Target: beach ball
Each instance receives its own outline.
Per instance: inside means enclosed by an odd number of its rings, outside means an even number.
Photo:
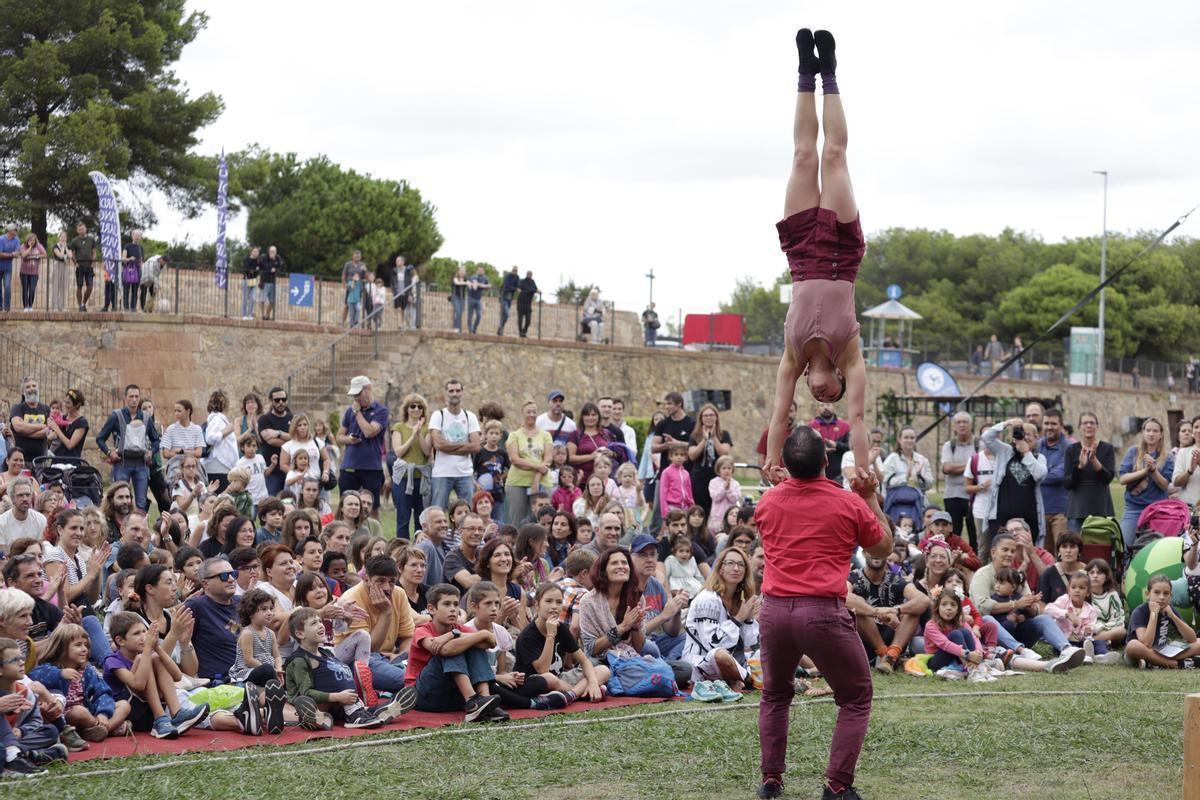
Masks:
[[[1179,537],[1164,537],[1141,549],[1132,561],[1124,577],[1124,591],[1130,611],[1143,602],[1148,582],[1153,575],[1163,573],[1174,582],[1183,576],[1183,540]]]

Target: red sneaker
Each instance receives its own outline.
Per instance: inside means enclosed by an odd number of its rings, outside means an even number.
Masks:
[[[361,661],[356,661],[353,666],[353,670],[357,694],[364,705],[370,708],[376,706],[380,703],[380,699],[373,686],[373,678],[368,663]]]

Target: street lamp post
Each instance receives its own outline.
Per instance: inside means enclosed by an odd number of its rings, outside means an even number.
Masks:
[[[655,276],[654,272],[652,267],[649,272],[644,275],[649,279],[649,303],[652,304],[653,302],[653,283],[656,276]]]
[[[1092,172],[1103,176],[1103,194],[1102,233],[1100,271],[1100,280],[1102,284],[1106,279],[1107,233],[1107,193],[1108,173],[1106,169]],[[1105,362],[1105,289],[1102,287],[1099,298],[1098,326],[1100,331],[1099,352],[1100,368],[1099,373],[1099,385],[1103,386],[1105,382],[1106,367]]]

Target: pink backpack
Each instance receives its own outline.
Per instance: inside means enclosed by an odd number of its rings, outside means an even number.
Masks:
[[[1138,518],[1137,527],[1138,531],[1149,529],[1157,532],[1165,536],[1180,536],[1188,527],[1190,520],[1190,508],[1186,502],[1175,498],[1169,498],[1152,503],[1143,510]]]

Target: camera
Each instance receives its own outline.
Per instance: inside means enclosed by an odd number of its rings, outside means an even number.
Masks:
[[[1025,438],[1025,432],[1023,427],[1015,427],[1012,433],[1012,437],[1014,441],[1021,440],[1022,442]]]

